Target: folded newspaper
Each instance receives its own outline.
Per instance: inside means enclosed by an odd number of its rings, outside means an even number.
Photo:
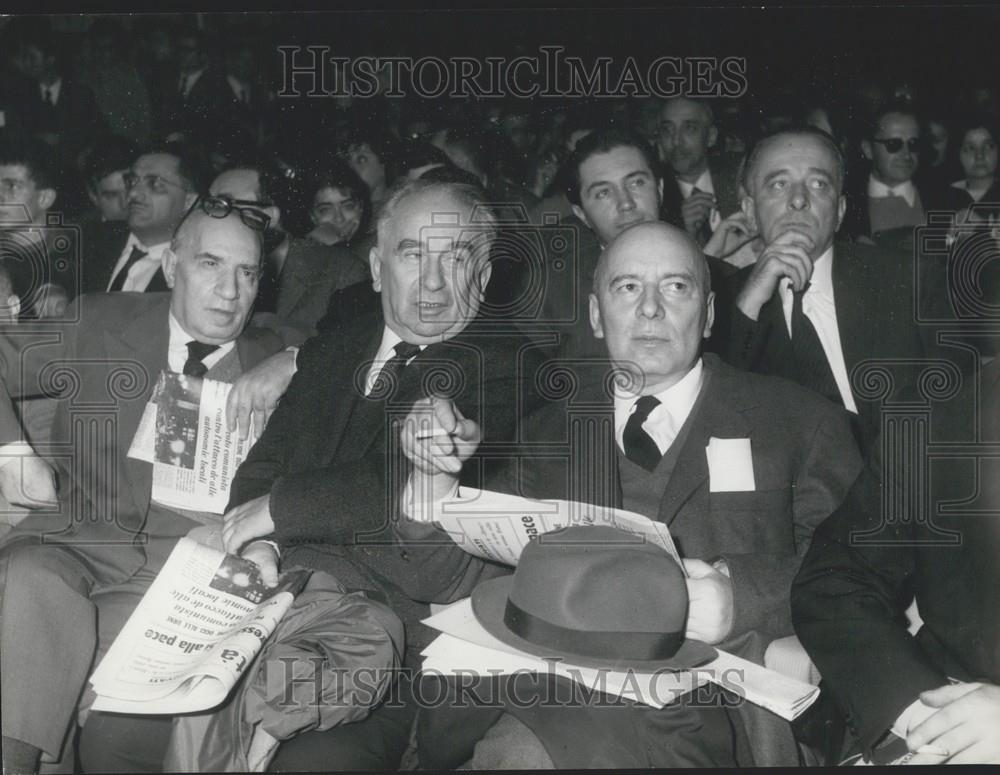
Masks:
[[[473,613],[470,598],[465,598],[422,621],[442,633],[423,650],[423,669],[443,674],[490,675],[524,672],[554,673],[609,695],[623,697],[658,709],[710,681],[790,721],[796,718],[814,702],[819,693],[818,687],[802,682],[720,650],[715,660],[690,670],[657,672],[598,670],[551,659],[543,659],[506,644],[493,636],[480,624]]]
[[[663,548],[680,564],[678,553],[666,525],[639,514],[620,509],[564,500],[538,500],[462,486],[458,497],[440,502],[434,506],[430,519],[438,523],[460,547],[471,554],[508,565],[516,565],[525,546],[539,535],[573,525],[609,525],[645,539]]]
[[[232,384],[163,371],[147,405],[128,453],[129,457],[151,463],[153,467],[152,500],[172,508],[222,514],[228,502],[231,480],[252,445],[253,428],[245,440],[229,431],[226,419],[226,402]]]
[[[211,709],[224,701],[309,579],[307,570],[284,574],[275,588],[265,586],[256,564],[185,536],[179,543],[89,680],[98,696],[93,705],[94,710],[138,714],[176,714]]]

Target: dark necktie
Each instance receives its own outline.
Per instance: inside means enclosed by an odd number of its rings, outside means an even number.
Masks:
[[[182,74],[179,79],[178,90],[179,95],[182,100],[186,99],[187,93],[186,95],[187,76],[184,74]]]
[[[110,292],[121,291],[129,272],[134,265],[148,254],[147,252],[142,250],[137,246],[133,246],[132,250],[124,266],[115,277],[109,289]]]
[[[702,245],[706,244],[712,238],[711,219],[711,211],[709,211],[708,215],[699,228],[696,237],[697,241]],[[696,186],[692,187],[691,196],[703,192]]]
[[[380,400],[387,398],[394,392],[399,379],[399,374],[410,359],[419,353],[420,349],[418,345],[402,341],[394,346],[395,355],[384,363],[372,386],[369,397]]]
[[[649,471],[653,471],[661,460],[662,454],[655,442],[642,427],[649,415],[661,402],[653,396],[643,396],[636,401],[635,409],[628,419],[623,434],[623,444],[626,457]]]
[[[204,377],[208,370],[202,360],[209,355],[219,349],[220,345],[207,344],[193,340],[186,343],[189,356],[183,367],[183,373],[188,376],[197,377]]]
[[[842,401],[831,367],[815,328],[809,318],[804,314],[803,305],[804,291],[793,291],[793,303],[791,321],[791,337],[793,357],[795,361],[796,381],[803,386],[811,389],[838,404]]]
[[[43,100],[48,107],[54,107],[55,105],[54,94],[51,88],[45,86]]]

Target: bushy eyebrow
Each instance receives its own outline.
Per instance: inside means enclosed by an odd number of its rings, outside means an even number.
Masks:
[[[685,270],[680,272],[672,272],[661,276],[657,278],[657,282],[661,282],[679,279],[691,281],[695,281],[695,275],[691,272]],[[643,281],[642,277],[636,274],[630,273],[624,273],[613,276],[609,280],[609,286],[628,280]]]
[[[646,170],[635,170],[624,176],[623,180],[630,180],[636,177],[652,178],[652,174]],[[589,194],[594,188],[604,185],[609,185],[614,181],[606,180],[599,180],[588,185],[586,190]]]

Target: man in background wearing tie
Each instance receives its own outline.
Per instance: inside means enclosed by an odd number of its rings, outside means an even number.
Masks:
[[[185,214],[206,186],[205,173],[200,159],[183,145],[172,143],[159,148],[154,148],[140,156],[124,176],[127,192],[128,236],[107,278],[107,291],[154,292],[168,290],[161,260],[170,243],[171,236]],[[98,255],[93,260],[102,260]]]
[[[12,395],[30,395],[49,390],[61,395],[53,426],[53,442],[71,449],[55,456],[60,484],[58,505],[23,520],[0,544],[0,649],[4,772],[33,772],[42,753],[47,761],[63,760],[71,772],[72,726],[87,676],[141,598],[178,539],[194,527],[220,517],[172,510],[152,500],[152,466],[125,456],[159,374],[164,369],[230,382],[283,345],[273,333],[244,328],[257,293],[263,223],[258,212],[198,208],[191,212],[164,253],[163,266],[171,294],[118,294],[81,297],[67,315],[69,321],[24,339],[11,329],[0,340],[5,354],[6,384]],[[243,555],[261,563],[274,548],[258,542],[247,547]],[[133,761],[123,766],[125,771],[146,768]],[[106,771],[113,766],[106,761],[89,769]]]
[[[761,664],[769,642],[791,634],[790,584],[815,528],[839,505],[862,465],[846,421],[836,407],[788,381],[740,372],[700,349],[712,326],[714,314],[708,267],[696,243],[683,230],[658,222],[640,223],[621,233],[603,252],[594,277],[589,313],[594,335],[606,345],[606,362],[574,363],[574,387],[522,421],[518,434],[520,445],[491,487],[527,497],[567,499],[630,510],[666,524],[684,560],[690,602],[686,634]],[[636,704],[609,707],[533,705],[521,699],[506,710],[521,723],[504,743],[500,769],[540,767],[625,768],[797,764],[790,728],[775,717],[744,704],[739,710],[753,753],[736,745],[718,707],[695,707],[683,702],[657,710]],[[430,415],[427,405],[414,410],[402,434],[403,451],[415,462],[411,490],[419,499],[408,514],[430,513],[419,506],[460,493],[457,474],[471,449],[455,453],[435,438],[417,438],[415,428],[452,424],[451,406],[437,400]],[[458,710],[443,703],[428,710],[419,744],[443,758],[422,763],[439,769],[464,763],[500,708]],[[467,573],[472,579],[489,564],[470,558]],[[487,768],[487,760],[472,758],[469,769]],[[522,759],[525,750],[541,754],[537,760]]]
[[[726,359],[739,368],[787,377],[844,407],[863,450],[867,449],[879,432],[880,405],[876,397],[862,392],[852,373],[866,360],[910,361],[893,367],[902,370],[891,375],[890,384],[906,384],[915,361],[925,357],[925,348],[914,315],[913,272],[907,256],[855,243],[833,242],[848,203],[842,194],[845,162],[835,141],[819,129],[786,129],[759,140],[746,163],[744,212],[766,245],[756,264],[745,268],[735,277],[738,290],[731,318]]]
[[[716,144],[718,136],[711,107],[707,101],[678,97],[664,101],[660,114],[657,143],[660,156],[672,173],[673,181],[668,180],[663,191],[664,220],[684,228],[701,246],[705,245],[722,219],[739,210],[738,177],[738,160],[721,157],[710,165],[709,152]]]

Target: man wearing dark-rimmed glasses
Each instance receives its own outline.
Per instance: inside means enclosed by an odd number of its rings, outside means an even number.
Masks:
[[[174,231],[205,185],[203,165],[193,152],[181,144],[168,144],[160,148],[152,148],[138,158],[124,177],[127,191],[127,222],[129,233],[114,265],[106,277],[104,289],[108,291],[154,292],[168,290],[161,266],[161,259]]]

